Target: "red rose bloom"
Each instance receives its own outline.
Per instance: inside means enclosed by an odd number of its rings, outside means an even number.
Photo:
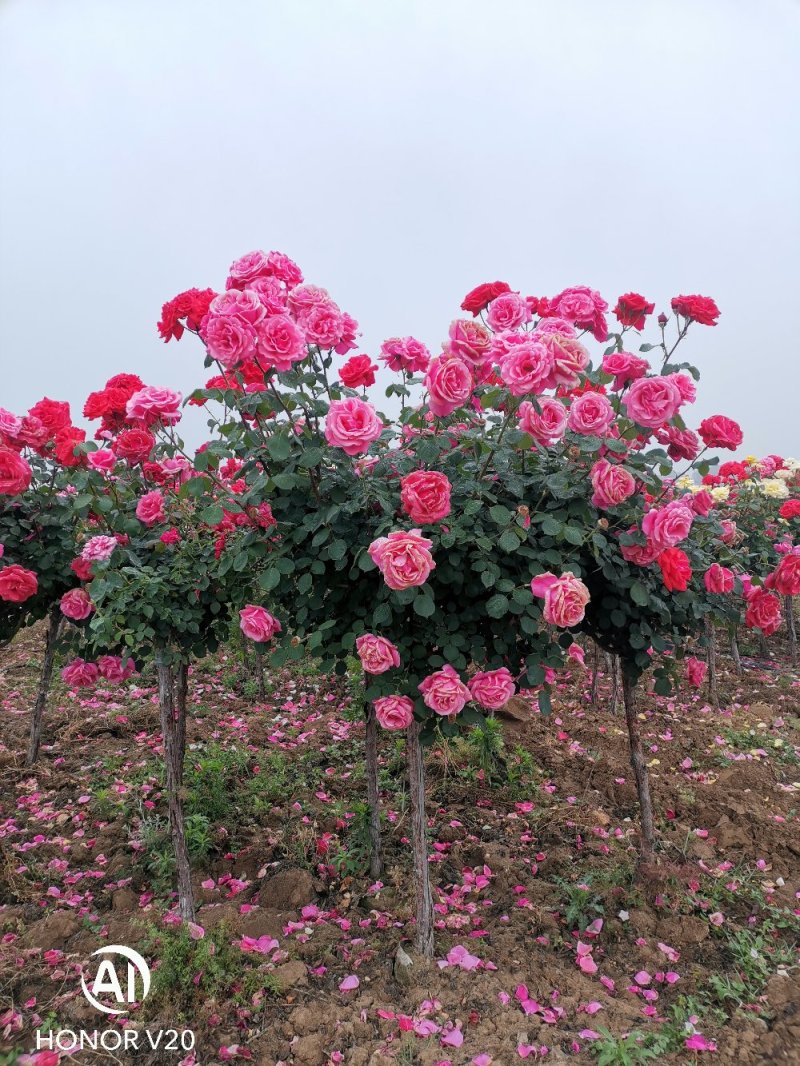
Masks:
[[[198,332],[203,317],[207,314],[210,304],[217,294],[212,289],[200,290],[193,288],[180,294],[163,305],[161,319],[158,324],[158,331],[166,343],[174,337],[178,341],[182,336],[185,328]]]
[[[490,283],[484,283],[471,290],[465,297],[461,305],[461,309],[471,313],[476,316],[487,307],[490,302],[498,296],[511,291],[510,286],[505,282],[498,281]]]
[[[14,450],[0,446],[0,495],[16,495],[26,490],[30,485],[32,478],[32,470],[27,461]]]
[[[613,312],[622,326],[632,326],[640,330],[645,326],[646,316],[653,313],[655,304],[649,302],[639,294],[631,292],[619,297]]]
[[[155,444],[155,438],[149,431],[142,429],[130,429],[119,434],[112,444],[112,449],[117,457],[133,464],[147,460]]]
[[[70,567],[80,581],[89,581],[93,578],[91,561],[84,560],[79,556],[70,563]]]
[[[73,426],[67,426],[56,434],[54,451],[56,459],[65,467],[70,468],[80,466],[85,460],[85,456],[73,454],[75,447],[86,439],[85,431]]]
[[[38,590],[38,581],[35,573],[16,564],[11,564],[0,570],[0,600],[16,603],[22,603],[36,594]]]
[[[686,591],[692,576],[692,570],[687,555],[680,548],[672,547],[664,550],[658,557],[658,562],[661,569],[665,587],[670,591]]]
[[[375,372],[379,367],[371,362],[370,357],[366,355],[357,355],[350,358],[341,368],[339,372],[339,377],[343,385],[353,389],[363,386],[372,386],[375,382]]]
[[[779,628],[782,618],[780,601],[777,595],[762,587],[754,589],[747,597],[748,604],[745,614],[745,625],[750,628],[758,628],[767,636],[772,635]]]
[[[124,413],[127,402],[130,397],[125,389],[113,388],[105,388],[105,389],[91,393],[87,399],[83,409],[83,415],[88,419],[92,420]]]
[[[672,299],[671,304],[672,308],[675,313],[700,324],[711,326],[716,326],[720,312],[714,300],[710,298],[698,295],[681,295]]]
[[[779,511],[780,517],[789,520],[793,518],[800,518],[800,499],[790,499],[783,503]]]
[[[782,558],[773,574],[775,590],[782,596],[795,596],[800,595],[800,554],[788,554]]]
[[[37,418],[48,429],[50,438],[54,437],[58,431],[70,425],[71,418],[70,413],[70,406],[68,402],[54,401],[46,397],[30,408],[29,415]]]
[[[719,447],[734,450],[742,443],[743,435],[741,428],[735,421],[722,415],[715,415],[703,420],[699,428],[699,435],[707,447]]]

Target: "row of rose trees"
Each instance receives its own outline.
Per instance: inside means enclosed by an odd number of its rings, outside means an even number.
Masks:
[[[64,615],[71,623],[64,638],[79,654],[63,670],[70,686],[120,680],[149,661],[158,675],[169,817],[175,848],[180,912],[191,917],[193,906],[181,802],[188,664],[226,638],[232,617],[276,666],[310,653],[339,675],[356,652],[365,670],[366,763],[373,836],[373,872],[380,868],[376,725],[406,733],[412,814],[417,949],[433,952],[433,908],[427,856],[423,746],[499,708],[518,690],[535,690],[543,713],[550,707],[549,684],[581,631],[621,660],[632,761],[640,800],[642,857],[654,860],[654,819],[635,706],[637,682],[650,671],[657,693],[668,692],[673,665],[714,620],[771,630],[783,596],[800,593],[796,510],[773,518],[786,549],[773,565],[746,573],[736,553],[738,532],[709,489],[675,479],[674,463],[712,478],[707,450],[740,446],[740,428],[721,414],[704,420],[696,433],[685,426],[699,372],[674,357],[693,323],[715,325],[718,312],[712,300],[697,296],[674,298],[672,319],[659,315],[655,341],[627,350],[655,308],[636,293],[618,298],[612,333],[600,294],[580,286],[550,299],[523,297],[504,283],[484,284],[467,296],[438,356],[410,336],[385,341],[378,357],[398,378],[386,391],[397,414],[387,418],[367,398],[379,367],[356,349],[357,324],[283,254],[254,252],[233,263],[223,292],[191,289],[165,304],[159,328],[165,341],[190,331],[200,338],[212,376],[187,399],[208,411],[209,440],[191,456],[177,433],[182,395],[121,373],[88,398],[83,416],[100,423],[93,442],[72,426],[67,406],[44,400],[23,417],[1,413],[0,493],[4,494],[0,596],[6,609],[3,636],[46,614],[54,642]],[[796,469],[776,465],[789,495],[796,490]]]

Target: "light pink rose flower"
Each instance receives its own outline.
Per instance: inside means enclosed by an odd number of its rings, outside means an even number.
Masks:
[[[137,672],[134,660],[128,657],[123,660],[120,656],[106,655],[98,657],[97,666],[100,674],[106,681],[118,683],[127,679]]]
[[[275,368],[279,372],[288,372],[294,364],[305,359],[308,353],[303,333],[296,323],[286,314],[279,314],[265,317],[256,327],[257,355],[260,365],[265,369]]]
[[[536,411],[534,405],[527,401],[522,402],[518,408],[519,428],[530,435],[538,443],[544,446],[549,446],[562,439],[566,431],[568,412],[564,404],[558,400],[550,397],[546,397],[539,400],[540,411]]]
[[[648,538],[648,544],[659,551],[675,546],[688,537],[695,514],[683,500],[675,500],[660,508],[653,508],[645,514],[642,520],[642,530]]]
[[[158,423],[171,426],[181,420],[181,414],[180,407],[182,399],[182,394],[172,389],[147,386],[134,393],[129,400],[126,407],[126,416],[129,421],[140,422],[146,426]]]
[[[268,314],[275,315],[284,313],[287,307],[287,292],[276,277],[257,277],[244,292],[255,294]]]
[[[389,338],[381,346],[379,358],[394,372],[404,371],[409,374],[426,372],[431,360],[431,354],[424,344],[412,337],[408,336],[401,338]]]
[[[554,317],[549,317],[540,320],[533,331],[536,339],[541,339],[548,334],[557,333],[569,337],[577,337],[577,332],[572,324],[565,319]]]
[[[509,670],[505,667],[493,670],[476,672],[468,683],[468,688],[473,700],[485,709],[497,709],[503,706],[515,694],[515,685],[514,680]]]
[[[82,621],[89,617],[95,609],[89,596],[83,588],[70,590],[61,597],[60,604],[61,612],[68,618],[74,621]]]
[[[81,557],[85,562],[104,561],[110,558],[116,548],[118,543],[115,537],[103,535],[96,535],[88,540],[81,551]]]
[[[292,288],[287,297],[287,302],[290,312],[299,319],[318,304],[332,302],[328,290],[311,284],[303,284]]]
[[[553,355],[546,345],[532,340],[528,340],[522,343],[514,345],[500,363],[500,376],[513,395],[518,396],[541,393],[548,387],[554,370]]]
[[[116,463],[116,457],[110,449],[99,449],[95,451],[87,454],[87,462],[88,466],[103,473],[107,473],[112,471]]]
[[[93,663],[87,662],[81,658],[74,658],[67,666],[62,669],[61,677],[68,686],[75,688],[91,686],[97,682],[99,675],[98,667]]]
[[[607,397],[603,394],[592,392],[586,392],[574,398],[571,404],[568,419],[568,426],[570,430],[582,434],[597,436],[602,436],[606,435],[614,421],[615,416],[614,411]]]
[[[377,720],[382,728],[395,731],[407,729],[413,720],[414,704],[409,697],[401,695],[391,695],[386,697],[379,698],[373,701]]]
[[[435,565],[430,550],[433,542],[422,536],[420,529],[413,529],[409,531],[395,531],[372,542],[368,549],[369,555],[381,571],[385,582],[390,589],[399,590],[424,584]]]
[[[712,593],[721,594],[728,594],[733,591],[735,579],[733,571],[717,563],[713,563],[706,572],[704,576],[704,584],[707,591]]]
[[[401,480],[401,500],[404,509],[414,523],[427,524],[436,522],[450,514],[451,508],[450,499],[451,485],[446,475],[440,472],[419,470],[408,475]]]
[[[738,531],[736,522],[728,519],[723,519],[721,522],[723,532],[720,536],[720,540],[724,543],[730,545],[735,541]]]
[[[616,506],[635,493],[635,479],[629,471],[619,464],[613,464],[602,458],[593,465],[590,476],[594,492],[591,503],[596,507],[604,509]]]
[[[383,423],[372,405],[365,401],[353,396],[342,400],[331,401],[325,424],[325,438],[332,446],[342,448],[350,457],[366,453],[371,444],[379,438],[383,430]]]
[[[457,319],[452,322],[449,328],[449,340],[444,347],[448,354],[455,356],[476,367],[482,365],[489,357],[491,341],[491,336],[489,332],[481,323],[471,319]]]
[[[609,337],[604,312],[608,309],[608,305],[598,292],[585,286],[574,286],[561,292],[550,301],[550,308],[555,314],[568,320],[582,329],[590,330],[599,342],[605,341]]]
[[[672,419],[677,413],[683,401],[679,388],[670,377],[655,376],[634,381],[622,401],[630,418],[640,425],[654,429],[659,428]]]
[[[518,293],[509,292],[500,295],[490,303],[487,318],[487,322],[490,328],[496,332],[515,329],[531,320],[531,313],[527,303]]]
[[[256,353],[257,336],[254,326],[237,316],[208,314],[202,324],[201,335],[206,344],[209,354],[226,369],[233,369],[243,361],[251,359]]]
[[[616,392],[632,381],[644,378],[650,368],[648,360],[624,351],[610,353],[603,356],[602,363],[603,372],[614,376],[613,388]]]
[[[0,437],[5,436],[9,438],[16,438],[22,428],[23,423],[21,418],[4,408],[0,408]]]
[[[469,365],[458,356],[443,356],[431,360],[425,376],[425,385],[429,393],[429,409],[436,416],[446,416],[465,404],[471,394],[473,386],[473,377]]]
[[[453,667],[448,664],[441,669],[426,677],[418,687],[423,696],[423,700],[426,706],[437,714],[447,716],[460,713],[465,705],[471,698],[470,690],[461,681],[458,674]]]
[[[245,289],[256,277],[266,276],[270,273],[268,255],[259,249],[246,254],[234,261],[229,268],[229,275],[226,282],[226,289]]]
[[[252,289],[241,290],[237,289],[230,289],[215,297],[209,306],[208,314],[216,315],[235,315],[254,326],[265,317],[266,311],[264,304],[257,293]],[[270,279],[275,285],[274,279]]]
[[[533,595],[544,599],[543,617],[547,623],[563,628],[571,628],[577,625],[583,620],[586,606],[590,599],[590,594],[584,583],[569,571],[559,576],[548,572],[534,578],[530,584]]]
[[[694,380],[688,375],[684,373],[674,373],[668,376],[670,380],[674,383],[680,394],[683,403],[693,403],[696,399],[696,386]]]
[[[248,605],[239,611],[240,619],[240,629],[245,636],[258,643],[264,643],[272,639],[275,634],[282,631],[282,627],[279,621],[263,607],[255,605]]]
[[[572,388],[579,383],[580,374],[588,367],[590,359],[588,351],[580,341],[572,337],[557,333],[551,333],[543,336],[541,341],[552,355],[553,369],[549,382],[549,387],[563,386],[567,388]]]
[[[136,509],[136,515],[146,526],[151,526],[165,520],[166,516],[163,495],[159,490],[154,490],[145,494],[139,499]]]
[[[644,545],[635,544],[629,545],[620,544],[620,552],[622,556],[626,561],[642,567],[647,566],[654,562],[661,551],[648,542]],[[636,527],[632,527],[626,532],[631,533],[636,533]]]
[[[400,657],[396,646],[385,638],[371,634],[364,634],[356,639],[356,649],[365,672],[371,674],[381,674],[400,665]]]
[[[344,331],[344,322],[342,313],[338,307],[332,300],[316,303],[299,317],[299,323],[305,334],[305,339],[308,344],[315,345],[323,349],[331,349],[337,345]]]

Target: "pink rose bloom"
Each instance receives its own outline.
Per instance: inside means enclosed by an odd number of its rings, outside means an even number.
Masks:
[[[534,332],[537,340],[541,339],[546,335],[555,333],[572,338],[577,337],[577,332],[573,325],[565,319],[557,317],[548,317],[540,320],[535,327]]]
[[[436,416],[446,416],[465,404],[471,394],[473,386],[473,378],[469,365],[457,356],[443,356],[430,361],[425,378],[425,385],[429,393],[429,409]]]
[[[331,401],[325,424],[325,437],[330,445],[341,448],[351,457],[367,452],[371,444],[379,438],[383,430],[383,423],[372,405],[365,401],[353,396],[342,400]]]
[[[134,661],[128,657],[123,660],[120,656],[108,655],[98,657],[97,666],[100,674],[106,681],[118,683],[128,679],[137,671]]]
[[[230,267],[226,285],[227,289],[242,289],[258,277],[270,275],[269,260],[267,254],[259,249],[246,254],[233,262]]]
[[[104,561],[110,558],[118,543],[115,537],[103,535],[98,535],[89,539],[84,546],[81,552],[81,559],[87,562],[100,561]]]
[[[704,517],[708,515],[714,507],[714,500],[710,493],[706,490],[701,490],[690,497],[688,501],[689,505],[694,513]]]
[[[75,688],[91,686],[97,682],[99,675],[99,668],[93,663],[87,662],[81,658],[75,658],[62,670],[61,675],[65,683],[71,687]]]
[[[580,644],[573,642],[569,647],[567,651],[568,657],[577,662],[580,666],[585,667],[585,652],[583,648]]]
[[[432,542],[421,535],[419,528],[408,531],[395,531],[372,542],[368,549],[369,555],[381,571],[386,585],[394,590],[399,590],[424,584],[435,565],[430,550]]]
[[[452,322],[449,329],[449,340],[445,346],[447,354],[455,356],[476,367],[482,365],[489,357],[491,341],[491,335],[481,323],[472,319],[468,320],[459,319]]]
[[[140,422],[147,426],[157,423],[171,425],[180,421],[181,416],[180,407],[182,399],[182,394],[171,389],[147,386],[134,393],[129,400],[126,407],[126,416],[129,421]]]
[[[444,716],[454,715],[459,713],[471,698],[470,690],[461,681],[458,674],[453,667],[448,664],[438,671],[426,677],[418,687],[423,696],[423,700],[426,706],[437,714]]]
[[[29,463],[20,455],[12,449],[0,446],[0,495],[16,495],[22,493],[30,486],[32,479],[32,470]]]
[[[294,316],[300,319],[318,304],[333,302],[327,289],[311,284],[303,284],[292,288],[287,297],[287,304],[290,311]]]
[[[603,509],[617,506],[632,495],[635,490],[635,480],[632,474],[621,465],[611,463],[605,459],[601,459],[593,465],[590,476],[594,492],[591,503],[596,507]]]
[[[513,346],[500,363],[500,376],[513,395],[518,396],[541,393],[548,387],[554,368],[553,355],[546,345],[532,340],[527,340]]]
[[[659,552],[675,546],[688,537],[694,517],[693,513],[683,500],[675,500],[660,508],[653,508],[645,514],[642,520],[642,530],[648,538],[648,544]]]
[[[628,352],[614,352],[603,356],[602,363],[603,372],[614,376],[612,387],[616,392],[631,382],[645,377],[651,366],[647,360]]]
[[[530,309],[526,301],[517,293],[510,292],[499,295],[490,303],[487,318],[487,322],[490,328],[496,332],[515,329],[529,321],[531,317]]]
[[[228,370],[233,369],[243,361],[251,359],[256,354],[257,335],[254,327],[245,320],[233,315],[217,315],[209,313],[203,321],[201,335],[206,344],[210,356]]]
[[[243,291],[236,289],[230,289],[215,297],[209,305],[208,313],[212,315],[235,315],[254,326],[265,317],[266,311],[264,304],[257,293],[252,288]]]
[[[287,305],[287,292],[276,277],[259,277],[250,283],[245,292],[256,296],[267,314],[274,315],[285,313]]]
[[[409,374],[422,373],[426,371],[431,360],[431,354],[424,344],[412,337],[408,336],[403,338],[389,338],[381,346],[379,357],[384,361],[389,368],[395,372],[403,371]]]
[[[87,463],[90,468],[105,473],[112,471],[116,463],[116,458],[113,452],[109,449],[99,449],[95,451],[87,454]]]
[[[775,590],[782,596],[790,597],[800,595],[800,555],[792,552],[783,556],[772,575]]]
[[[603,394],[592,392],[586,392],[574,398],[570,407],[568,419],[568,426],[570,430],[582,434],[596,436],[605,436],[616,418],[613,409],[607,397]]]
[[[477,672],[469,681],[468,686],[472,699],[482,707],[486,709],[497,709],[503,706],[515,694],[515,685],[514,680],[509,670],[504,667],[494,670]]]
[[[16,438],[22,429],[23,422],[21,418],[4,408],[0,408],[0,439],[4,436],[8,438]]]
[[[154,490],[145,494],[139,499],[136,509],[136,516],[147,526],[151,526],[165,520],[166,516],[163,495],[159,490]]]
[[[240,629],[247,638],[259,643],[264,643],[272,639],[275,634],[282,631],[282,627],[279,621],[269,612],[265,608],[254,605],[248,605],[240,611]]]
[[[674,373],[667,376],[673,382],[677,388],[681,396],[682,402],[687,403],[693,403],[696,399],[696,386],[694,380],[688,375],[684,373]]]
[[[550,387],[563,386],[567,388],[573,388],[578,384],[581,374],[586,368],[590,361],[588,351],[580,341],[572,337],[557,333],[552,333],[543,337],[542,341],[551,353],[553,360],[553,369],[549,383]]]
[[[407,729],[413,720],[414,705],[410,697],[399,695],[393,695],[373,700],[377,720],[382,728],[395,731]]]
[[[590,599],[590,594],[584,583],[571,572],[566,572],[560,576],[547,572],[534,578],[531,583],[532,595],[544,598],[543,616],[547,623],[563,628],[572,628],[583,620],[586,606]]]
[[[719,536],[722,542],[729,545],[733,543],[737,534],[737,526],[735,521],[727,519],[723,519],[721,522],[723,533]]]
[[[173,545],[180,542],[181,538],[180,534],[177,528],[172,527],[160,535],[160,541],[165,544],[169,545]]]
[[[257,356],[261,366],[265,369],[275,368],[279,372],[288,372],[294,364],[306,358],[307,350],[304,335],[296,323],[286,313],[266,317],[256,326]]]
[[[60,601],[60,608],[62,613],[68,618],[74,621],[81,621],[86,619],[94,611],[94,607],[88,594],[82,589],[73,589],[64,594]]]
[[[0,558],[2,558],[4,554],[4,546],[1,542],[0,545]]]
[[[518,408],[519,428],[530,435],[540,445],[549,446],[562,439],[566,431],[568,412],[564,404],[558,400],[550,397],[539,400],[539,412],[531,402],[523,401]]]
[[[659,428],[672,419],[677,413],[683,401],[680,391],[675,383],[668,377],[656,376],[634,381],[623,401],[629,418],[640,425],[653,429]]]
[[[688,657],[686,660],[686,679],[691,686],[697,688],[701,687],[706,674],[707,664],[695,657]]]
[[[344,321],[342,313],[336,304],[331,300],[318,302],[301,315],[299,322],[305,334],[306,343],[317,346],[323,349],[331,349],[338,343],[344,331]]]
[[[450,514],[451,508],[450,499],[451,485],[446,475],[439,472],[419,470],[408,475],[401,480],[401,501],[404,509],[413,522],[421,524],[435,523]]]
[[[648,542],[646,545],[633,544],[629,545],[620,544],[620,552],[622,556],[626,561],[642,567],[647,566],[654,562],[661,551]],[[632,533],[636,532],[635,527],[633,527],[626,532]]]
[[[400,657],[396,646],[385,638],[371,634],[364,634],[356,639],[356,649],[365,672],[371,674],[381,674],[400,665]]]
[[[597,291],[585,286],[577,286],[564,290],[550,301],[550,308],[555,314],[573,323],[581,329],[590,330],[598,341],[602,342],[608,339],[607,325],[604,313],[608,308],[608,304]]]
[[[717,563],[713,563],[706,572],[704,576],[704,584],[707,591],[711,593],[722,594],[729,594],[733,590],[735,579],[733,572],[729,569]]]

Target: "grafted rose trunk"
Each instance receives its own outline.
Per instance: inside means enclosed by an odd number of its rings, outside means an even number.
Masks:
[[[636,682],[623,670],[622,675],[623,697],[631,756],[631,764],[634,772],[640,809],[641,835],[640,860],[645,863],[652,863],[655,858],[655,837],[652,802],[649,783],[649,777],[643,752],[635,699]]]
[[[708,694],[709,701],[715,709],[719,709],[719,699],[717,669],[716,646],[716,636],[714,627],[712,621],[707,618],[705,627],[707,650]]]
[[[793,608],[793,596],[784,596],[784,610],[787,623],[791,661],[793,666],[797,664],[797,640],[796,625]]]
[[[175,857],[178,898],[181,917],[185,920],[194,920],[194,909],[189,856],[186,838],[182,796],[183,768],[185,749],[187,684],[188,678],[188,667],[185,663],[172,664],[157,658],[156,662],[159,696],[160,719],[164,745],[165,776],[170,828]]]
[[[257,687],[257,693],[259,702],[263,703],[266,698],[264,672],[263,651],[257,643],[254,650],[255,668]]]
[[[431,958],[434,952],[434,917],[428,858],[427,823],[425,804],[425,773],[422,747],[420,741],[421,725],[415,718],[407,729],[407,751],[409,786],[411,806],[411,835],[416,911],[415,949],[423,956]]]
[[[365,763],[368,807],[369,812],[370,864],[370,873],[373,878],[377,878],[383,873],[383,860],[381,836],[378,775],[377,732],[375,709],[371,701],[365,701]]]
[[[58,604],[50,610],[46,632],[44,656],[35,700],[31,716],[29,743],[26,759],[26,766],[34,765],[38,759],[42,732],[43,718],[49,694],[57,644],[64,620]]]
[[[736,627],[734,627],[731,632],[730,647],[735,669],[737,674],[742,674],[743,668],[738,641],[738,632]]]
[[[619,713],[619,708],[622,697],[622,683],[621,668],[619,656],[610,653],[606,653],[606,667],[611,680],[611,713],[615,715]]]
[[[590,694],[590,703],[593,709],[597,707],[598,692],[600,671],[600,654],[601,656],[600,646],[595,642],[593,642],[592,671]]]

